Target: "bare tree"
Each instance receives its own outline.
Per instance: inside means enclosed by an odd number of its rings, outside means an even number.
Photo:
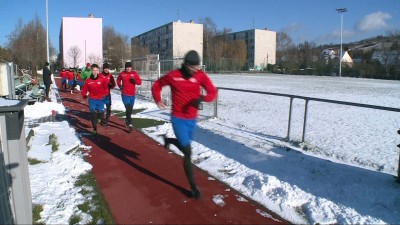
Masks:
[[[149,49],[144,46],[142,46],[139,42],[139,40],[135,39],[134,39],[131,45],[131,48],[132,58],[139,58],[144,57],[150,53]]]
[[[217,32],[217,26],[214,22],[210,17],[206,17],[204,18],[200,18],[199,22],[203,24],[203,48],[204,56],[205,60],[208,60],[211,54],[209,50],[209,46],[212,39],[216,36]]]
[[[285,61],[285,56],[288,57],[287,54],[288,54],[290,49],[294,47],[293,42],[289,35],[287,33],[283,32],[278,32],[277,35],[277,39],[276,54],[277,62],[280,63],[284,61]]]
[[[111,26],[106,26],[103,30],[103,43],[104,57],[104,61],[105,61],[111,64],[115,67],[122,67],[123,60],[130,58],[131,54],[131,51],[130,44],[128,41],[128,36],[120,34],[121,33],[116,32],[114,28]]]
[[[227,65],[230,70],[235,70],[237,71],[242,69],[246,66],[247,58],[247,49],[246,44],[244,40],[236,40],[226,44],[225,48],[225,56],[228,58],[232,59],[231,61],[231,65]]]
[[[72,60],[73,67],[76,67],[77,65],[77,63],[81,57],[82,53],[81,48],[80,50],[79,46],[75,45],[73,46],[67,51],[68,59],[71,63]]]
[[[8,49],[10,49],[13,57],[13,61],[21,67],[24,67],[33,70],[33,76],[36,77],[36,73],[37,69],[43,66],[45,61],[47,57],[46,42],[46,33],[44,28],[41,23],[40,19],[38,15],[36,15],[35,18],[25,25],[23,24],[22,19],[19,19],[17,25],[15,29],[8,37]]]
[[[388,34],[388,39],[387,41],[382,43],[380,49],[378,53],[380,60],[384,67],[386,74],[387,77],[389,77],[391,68],[398,64],[399,52],[399,44],[397,41],[397,37],[399,37],[399,33],[397,32],[391,32],[389,33]]]
[[[99,55],[97,55],[92,53],[88,55],[89,62],[93,63],[91,64],[96,64],[101,65],[102,63],[102,57]]]
[[[12,61],[12,55],[10,50],[5,48],[0,47],[0,60],[11,61]]]

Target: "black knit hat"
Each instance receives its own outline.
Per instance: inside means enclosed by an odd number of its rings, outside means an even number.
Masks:
[[[98,68],[100,67],[96,64],[93,64],[90,66],[92,70],[94,68]]]
[[[132,67],[132,62],[126,62],[125,64],[125,68],[130,67]]]
[[[108,63],[104,63],[103,65],[103,69],[104,69],[108,68],[109,70],[110,66]]]
[[[186,55],[184,59],[184,63],[190,65],[199,65],[200,63],[200,57],[196,50],[190,50]]]

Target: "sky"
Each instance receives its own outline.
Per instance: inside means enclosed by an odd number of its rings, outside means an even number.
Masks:
[[[286,98],[219,90],[219,99],[218,118],[209,119],[200,117],[192,145],[193,149],[192,159],[196,166],[206,171],[213,177],[222,181],[251,199],[263,205],[287,220],[295,224],[398,224],[400,220],[399,184],[394,181],[397,175],[399,154],[397,146],[400,141],[397,131],[400,120],[399,113],[371,110],[325,103],[309,102],[309,115],[307,125],[306,148],[302,149],[296,143],[301,137],[301,114],[304,110],[304,101],[294,101],[293,121],[291,138],[293,142],[282,141],[286,134],[288,109]],[[81,174],[87,173],[92,166],[83,160],[83,156],[74,150],[73,154],[67,153],[77,146],[90,150],[90,146],[83,146],[78,137],[82,135],[75,132],[66,121],[54,122],[44,122],[33,128],[26,125],[43,116],[49,116],[54,108],[59,114],[65,114],[65,108],[55,100],[57,89],[52,89],[51,96],[53,102],[36,103],[25,107],[25,136],[34,128],[36,134],[31,138],[28,157],[40,159],[45,162],[29,166],[33,204],[44,204],[44,210],[41,214],[41,221],[47,224],[66,224],[71,215],[77,214],[82,217],[82,223],[90,223],[90,215],[79,210],[77,206],[86,199],[79,193],[81,188],[70,185]],[[393,107],[400,105],[400,82],[394,81],[333,77],[286,76],[278,75],[263,76],[238,75],[210,75],[216,86],[275,92],[347,101]],[[137,97],[134,108],[146,110],[134,116],[168,121],[169,117],[165,111],[158,110],[154,102]],[[147,128],[142,131],[163,145],[160,135],[165,133],[169,138],[174,136],[170,122],[159,126]],[[112,110],[125,110],[117,89],[112,91]],[[52,153],[47,143],[50,133],[56,133],[60,151]],[[213,196],[214,203],[221,206],[223,201],[222,194]],[[202,115],[206,115],[209,105],[205,105]],[[177,154],[182,154],[173,146],[171,150]],[[4,100],[0,98],[0,105],[7,105]],[[245,77],[248,82],[237,82]],[[145,83],[140,87],[144,91]],[[222,207],[229,207],[228,203]]]
[[[171,22],[179,20],[187,22],[193,19],[197,22],[202,18],[210,17],[220,30],[228,28],[234,32],[252,29],[262,29],[267,28],[272,31],[288,33],[295,43],[312,42],[319,44],[340,44],[341,16],[334,9],[341,8],[347,8],[348,12],[343,14],[343,43],[355,41],[379,35],[386,35],[388,31],[400,31],[400,1],[396,0],[334,0],[309,0],[305,1],[291,0],[276,1],[272,0],[206,0],[202,1],[186,0],[115,0],[111,1],[101,0],[48,0],[49,28],[49,38],[58,53],[59,48],[58,43],[62,17],[86,17],[90,14],[103,18],[103,26],[112,26],[120,33],[126,35],[130,38]],[[1,0],[0,14],[3,18],[0,23],[0,46],[5,46],[7,42],[7,37],[15,28],[20,17],[25,25],[37,15],[46,27],[46,0]]]

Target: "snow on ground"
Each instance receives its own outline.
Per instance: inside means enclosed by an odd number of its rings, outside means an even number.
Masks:
[[[210,179],[219,179],[293,223],[350,224],[360,223],[373,224],[396,224],[400,222],[400,184],[395,182],[398,166],[399,152],[395,144],[400,143],[400,139],[396,132],[400,123],[400,113],[382,111],[310,101],[305,138],[305,144],[301,144],[304,109],[304,100],[297,99],[293,100],[293,113],[290,138],[291,142],[286,142],[289,100],[283,97],[219,90],[218,118],[201,118],[193,144],[193,162],[211,175]],[[83,201],[77,189],[66,184],[92,167],[83,161],[79,154],[65,154],[80,143],[66,122],[47,122],[35,128],[38,135],[31,140],[31,149],[46,148],[46,137],[55,132],[62,145],[59,151],[41,156],[47,162],[29,167],[33,197],[33,203],[44,204],[45,210],[41,215],[45,223],[64,223],[73,213],[80,214],[76,206]],[[392,81],[346,78],[273,75],[262,76],[242,75],[212,75],[215,86],[281,93],[393,107],[398,107],[400,102],[400,82]],[[168,120],[169,114],[168,110],[159,111],[153,102],[137,97],[135,108],[143,108],[147,110],[135,116],[155,119]],[[25,115],[28,122],[38,115],[44,116],[51,115],[51,110],[56,110],[60,113],[64,113],[62,105],[51,103],[35,103],[36,107],[25,107]],[[160,134],[174,135],[171,126],[167,123],[160,126],[144,129],[145,133],[161,143]],[[113,110],[124,110],[119,94],[112,94]],[[213,196],[213,202],[221,207],[229,207],[223,200],[223,193]],[[205,105],[202,115],[212,115],[211,107]],[[177,149],[171,148],[177,154],[181,154]]]

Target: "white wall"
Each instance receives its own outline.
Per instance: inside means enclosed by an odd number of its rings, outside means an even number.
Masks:
[[[276,32],[267,30],[263,30],[255,29],[255,35],[254,39],[255,43],[254,62],[255,66],[260,66],[264,67],[268,64],[267,63],[271,64],[275,64],[276,62]]]
[[[102,36],[102,18],[89,18],[62,17],[62,27],[63,43],[61,43],[63,46],[63,51],[62,53],[64,61],[64,66],[69,67],[74,66],[72,58],[68,54],[69,49],[74,46],[78,46],[81,51],[80,57],[78,59],[77,64],[81,67],[85,66],[87,62],[92,64],[95,63],[101,65],[103,61],[103,51],[102,47],[103,43]]]
[[[203,50],[203,24],[188,23],[178,22],[173,22],[173,58],[177,58],[182,57],[190,50],[196,50],[200,56],[202,62]]]

